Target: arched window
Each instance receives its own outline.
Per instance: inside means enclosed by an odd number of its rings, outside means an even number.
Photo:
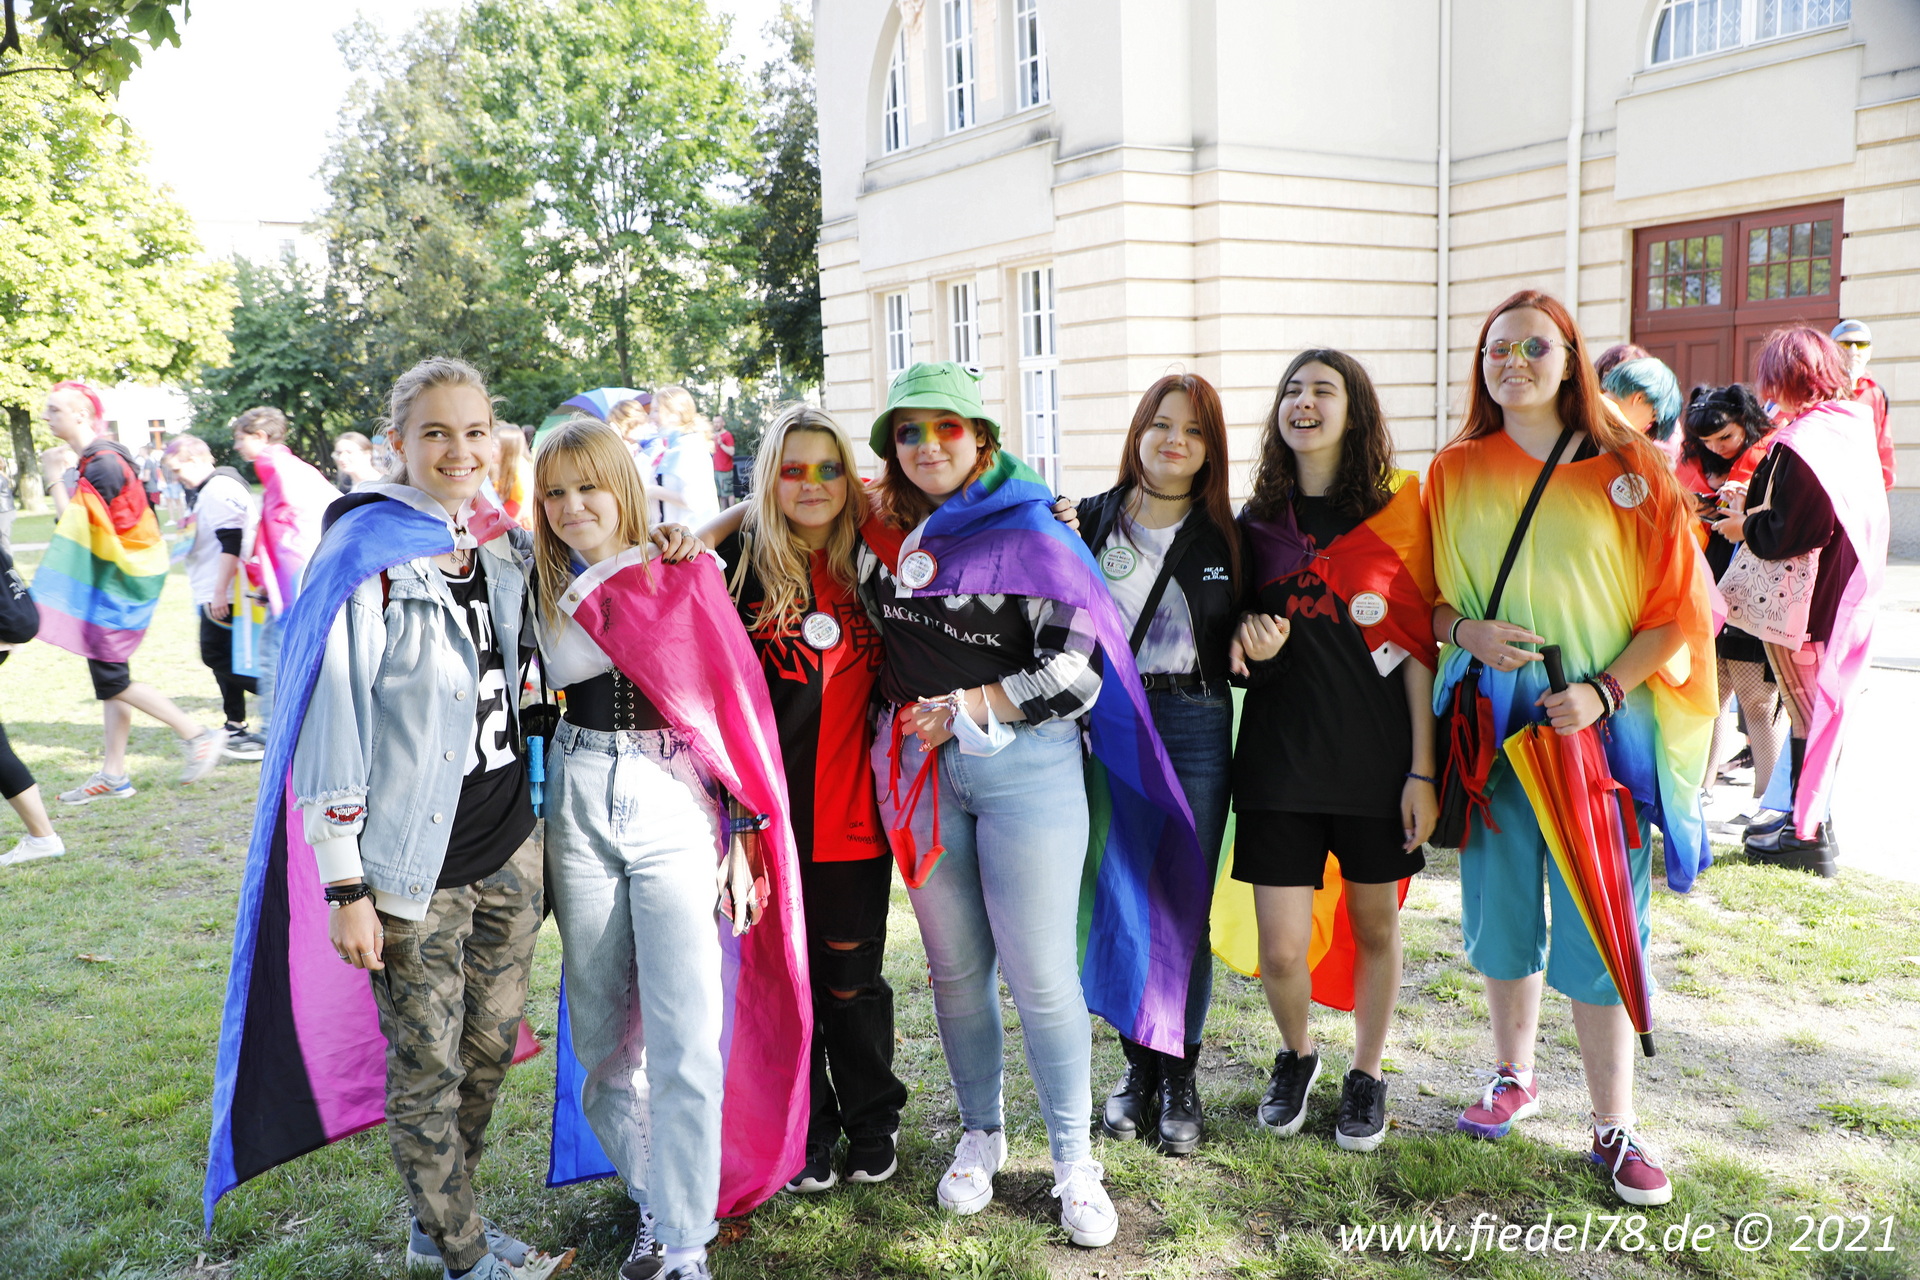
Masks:
[[[887,71],[882,106],[882,151],[889,154],[909,146],[908,67],[905,31],[903,27],[895,37]]]
[[[1665,0],[1653,27],[1650,62],[1659,65],[1728,50],[1745,44],[1800,34],[1847,23],[1851,15],[1851,0]]]

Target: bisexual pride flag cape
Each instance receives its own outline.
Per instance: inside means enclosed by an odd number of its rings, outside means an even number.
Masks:
[[[411,559],[451,552],[455,543],[444,519],[366,491],[342,499],[327,513],[332,525],[309,566],[305,589],[284,618],[277,702],[262,770],[254,825],[236,918],[234,949],[218,1047],[208,1166],[202,1195],[208,1230],[219,1198],[239,1183],[298,1156],[384,1122],[385,1048],[367,972],[344,965],[327,940],[327,911],[314,858],[291,793],[291,763],[332,624],[353,589],[368,577]],[[523,1022],[516,1062],[538,1050]]]
[[[36,572],[32,590],[40,612],[39,638],[85,658],[124,663],[140,644],[154,612],[170,566],[169,554],[136,472],[118,449],[103,446],[99,451],[113,457],[125,470],[122,488],[110,503],[87,479],[82,465],[78,489],[54,528],[47,551]]]
[[[812,1007],[794,839],[777,730],[763,668],[739,620],[716,560],[707,554],[673,566],[658,561],[651,547],[639,547],[585,570],[561,598],[561,606],[692,745],[695,755],[734,799],[771,820],[761,839],[767,903],[760,921],[738,938],[718,915],[724,990],[722,1153],[718,1216],[741,1216],[769,1199],[804,1162],[810,1079]],[[580,1099],[588,1072],[573,1052],[563,989],[556,1053],[556,1093],[548,1184],[559,1185],[616,1172],[589,1128]]]
[[[1300,533],[1289,505],[1274,522],[1242,518],[1252,549],[1257,588],[1305,573],[1320,577],[1329,594],[1362,628],[1383,677],[1408,656],[1433,669],[1438,655],[1430,624],[1435,592],[1427,521],[1414,472],[1402,471],[1393,476],[1393,497],[1383,509],[1322,549]],[[1312,932],[1308,956],[1314,1001],[1343,1010],[1353,1009],[1355,947],[1337,860],[1331,859],[1321,889],[1314,894]],[[1231,878],[1233,831],[1231,827],[1212,904],[1211,937],[1215,954],[1239,973],[1257,977],[1259,952],[1252,886]],[[1398,896],[1404,904],[1409,882],[1401,881]],[[1239,701],[1236,696],[1236,740]]]
[[[990,469],[904,537],[869,518],[862,532],[898,580],[917,553],[932,557],[934,575],[912,593],[921,596],[1003,593],[1051,599],[1085,612],[1094,620],[1103,668],[1103,689],[1086,717],[1097,768],[1089,774],[1090,842],[1083,878],[1080,927],[1083,987],[1089,1008],[1134,1041],[1178,1057],[1185,1047],[1185,1006],[1191,964],[1206,916],[1209,886],[1191,812],[1152,721],[1123,621],[1082,538],[1051,515],[1052,491],[1035,471],[1004,449]],[[902,867],[910,880],[933,869]]]

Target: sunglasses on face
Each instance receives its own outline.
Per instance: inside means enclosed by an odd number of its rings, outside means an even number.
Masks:
[[[845,474],[845,467],[841,462],[827,461],[815,463],[782,463],[778,473],[780,480],[801,483],[809,482],[824,485],[842,479]]]
[[[899,446],[915,447],[932,440],[945,444],[956,443],[970,432],[970,424],[959,418],[947,417],[929,421],[900,423],[894,429],[894,439]]]
[[[1840,340],[1836,345],[1854,351],[1869,350],[1872,344],[1868,341],[1854,340]]]
[[[1547,338],[1535,336],[1517,341],[1503,339],[1491,341],[1483,350],[1488,357],[1497,361],[1504,361],[1516,353],[1531,361],[1543,360],[1556,346],[1565,345]]]

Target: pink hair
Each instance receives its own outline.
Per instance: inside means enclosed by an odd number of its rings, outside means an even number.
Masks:
[[[105,417],[104,405],[96,391],[83,381],[69,380],[57,383],[51,390],[50,394],[66,391],[78,393],[88,401],[93,411],[93,418],[96,423],[104,421]]]
[[[1763,396],[1791,408],[1838,399],[1850,389],[1852,382],[1849,362],[1826,335],[1806,325],[1779,329],[1768,336],[1757,360],[1756,383]]]

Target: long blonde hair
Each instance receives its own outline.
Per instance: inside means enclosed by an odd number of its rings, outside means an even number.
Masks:
[[[795,534],[780,509],[778,499],[779,475],[786,441],[794,432],[815,432],[833,438],[848,489],[846,499],[829,532],[826,549],[829,570],[836,581],[851,590],[855,582],[855,550],[865,507],[851,441],[845,429],[829,414],[802,401],[783,406],[759,443],[754,470],[754,487],[742,523],[742,533],[749,543],[748,558],[765,594],[752,629],[797,624],[809,595],[811,551]]]
[[[654,394],[651,407],[655,417],[660,423],[663,434],[671,434],[697,428],[699,416],[693,395],[684,386],[670,385],[658,389]]]
[[[421,360],[396,380],[390,392],[388,413],[378,432],[391,449],[393,468],[386,478],[389,483],[411,484],[401,448],[408,417],[416,400],[429,389],[445,385],[465,386],[477,391],[488,404],[491,420],[494,405],[483,376],[469,362],[453,357],[437,356]]]
[[[550,628],[558,629],[564,617],[558,601],[573,578],[572,551],[548,522],[543,500],[558,462],[564,457],[577,471],[614,496],[621,512],[617,536],[635,547],[647,543],[649,532],[645,500],[637,465],[616,429],[595,418],[577,414],[541,437],[534,456],[535,483],[533,492],[535,557],[539,607]]]

